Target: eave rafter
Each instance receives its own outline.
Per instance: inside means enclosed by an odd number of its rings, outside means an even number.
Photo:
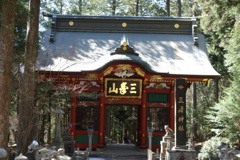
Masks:
[[[38,78],[38,82],[49,80],[53,82],[55,84],[73,84],[77,85],[80,84],[81,81],[97,81],[101,82],[103,78],[101,74],[101,76],[100,78],[98,74],[84,75],[53,75],[39,74]],[[202,84],[208,86],[209,86],[212,79],[213,78],[192,78],[174,77],[163,77],[159,75],[145,75],[145,83],[170,83],[174,84],[174,80],[177,78],[182,78],[187,80],[185,81],[189,84],[195,83]]]

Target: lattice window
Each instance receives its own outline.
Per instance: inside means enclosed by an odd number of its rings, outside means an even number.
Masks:
[[[154,103],[169,103],[169,94],[167,93],[148,93],[147,96],[147,102]]]
[[[164,128],[165,125],[169,125],[169,108],[165,107],[148,107],[147,110],[147,127],[148,129],[152,129],[157,132],[163,132],[165,131]]]
[[[76,130],[81,130],[94,129],[95,131],[98,130],[98,108],[100,107],[96,106],[77,106],[76,111]]]

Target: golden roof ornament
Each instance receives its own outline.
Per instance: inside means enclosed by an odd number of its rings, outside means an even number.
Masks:
[[[123,35],[122,39],[121,40],[120,47],[116,48],[115,52],[111,53],[111,55],[118,54],[130,54],[138,56],[138,53],[135,53],[134,49],[133,48],[129,46],[129,42],[126,36],[127,35]]]

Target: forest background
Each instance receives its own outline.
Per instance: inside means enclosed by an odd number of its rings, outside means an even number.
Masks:
[[[64,90],[54,87],[51,82],[37,83],[37,74],[34,69],[42,32],[50,26],[50,21],[39,14],[43,11],[54,14],[102,15],[109,16],[137,16],[198,17],[199,32],[206,36],[207,46],[209,58],[213,66],[222,76],[211,82],[210,86],[206,87],[199,84],[192,85],[188,92],[188,136],[193,137],[196,142],[216,143],[224,140],[232,144],[239,142],[240,136],[240,55],[240,4],[239,0],[97,0],[0,0],[0,16],[1,20],[0,35],[0,144],[0,148],[7,148],[10,139],[8,134],[15,135],[13,139],[17,141],[18,151],[25,153],[29,144],[35,139],[42,143],[51,143],[54,116],[51,112],[60,104],[65,107],[63,111],[68,112],[68,108],[66,96],[70,94],[68,90]],[[196,101],[192,101],[193,92],[197,93]],[[64,116],[64,120],[66,125],[69,117]],[[205,150],[214,150],[212,148]]]

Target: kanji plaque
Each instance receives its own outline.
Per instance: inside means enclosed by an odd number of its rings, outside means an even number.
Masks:
[[[105,96],[108,97],[115,97],[132,98],[141,98],[142,90],[142,79],[130,79],[112,78],[106,78],[105,81]]]

